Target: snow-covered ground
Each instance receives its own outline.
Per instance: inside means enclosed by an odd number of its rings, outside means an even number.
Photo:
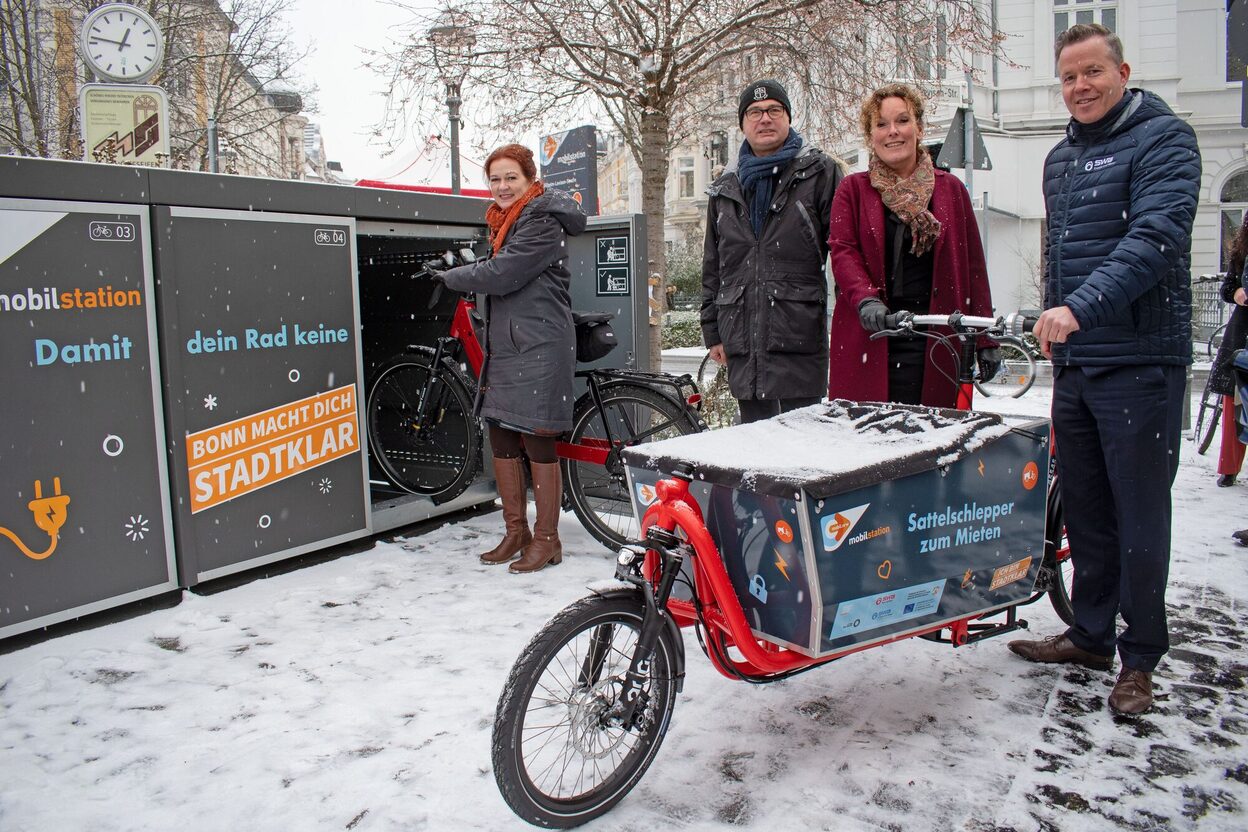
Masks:
[[[566,514],[563,519],[564,563],[533,575],[517,576],[476,562],[502,525],[498,512],[409,531],[363,552],[207,596],[187,593],[179,605],[0,655],[0,830],[502,830],[524,828],[500,799],[490,767],[490,732],[497,698],[511,663],[545,620],[612,572],[611,557]],[[1115,719],[1104,705],[1113,674],[1022,663],[997,638],[959,649],[914,640],[870,650],[785,682],[754,687],[717,676],[688,633],[689,674],[664,745],[637,790],[589,830],[1063,830],[1248,830],[1248,703],[1245,699],[1248,554],[1228,537],[1245,523],[1246,487],[1216,488],[1212,456],[1198,457],[1186,441],[1175,497],[1176,524],[1170,591],[1174,648],[1159,669],[1156,711],[1136,720]],[[1059,629],[1053,611],[1043,601],[1023,611],[1038,635]],[[1000,409],[1043,415],[1049,390],[1038,388]]]

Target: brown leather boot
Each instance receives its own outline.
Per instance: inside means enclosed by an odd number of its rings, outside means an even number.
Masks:
[[[493,549],[480,555],[481,562],[493,565],[509,562],[533,541],[527,522],[526,511],[527,505],[523,458],[495,458],[493,460],[498,493],[502,500],[506,532],[501,542]]]
[[[514,573],[524,573],[537,571],[549,564],[559,564],[562,559],[561,543],[558,534],[558,526],[561,510],[562,488],[560,467],[558,463],[531,463],[530,467],[536,508],[536,518],[533,529],[533,542],[528,545],[522,558],[510,565],[509,570]]]

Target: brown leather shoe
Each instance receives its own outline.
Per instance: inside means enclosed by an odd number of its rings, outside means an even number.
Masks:
[[[1064,633],[1039,640],[1015,640],[1007,645],[1011,652],[1029,661],[1045,663],[1071,663],[1097,670],[1108,670],[1112,668],[1113,656],[1102,656],[1084,650],[1073,644]]]
[[[560,467],[558,463],[529,463],[536,506],[536,515],[533,531],[533,542],[527,546],[521,559],[509,565],[509,571],[513,573],[524,573],[537,571],[549,564],[560,564],[562,559],[561,542],[558,535],[558,524],[561,511],[562,487]]]
[[[1123,666],[1113,689],[1108,698],[1109,707],[1117,713],[1125,715],[1138,715],[1146,712],[1153,706],[1154,700],[1151,673]]]
[[[482,564],[497,565],[510,561],[533,541],[528,525],[526,514],[526,490],[522,458],[501,458],[495,457],[493,461],[498,492],[502,501],[506,532],[501,542],[493,549],[478,556]]]

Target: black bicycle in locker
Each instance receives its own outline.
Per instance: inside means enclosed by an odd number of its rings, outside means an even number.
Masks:
[[[448,335],[438,338],[434,346],[412,345],[379,368],[367,395],[367,430],[373,456],[388,478],[400,489],[445,503],[469,487],[482,465],[481,428],[472,411],[484,355],[478,335],[482,321],[472,294],[461,294],[455,307]],[[638,534],[621,456],[623,448],[707,429],[698,411],[699,392],[691,377],[624,369],[592,368],[576,370],[576,377],[586,380],[587,389],[574,404],[572,429],[557,445],[564,483],[564,501],[592,536],[613,550]],[[611,317],[604,313],[573,313],[579,328],[605,324]],[[476,260],[470,249],[444,256],[445,264],[456,265]],[[414,273],[413,278],[428,277],[428,267]],[[429,306],[435,305],[440,295],[440,283]],[[578,350],[578,361],[588,360]]]

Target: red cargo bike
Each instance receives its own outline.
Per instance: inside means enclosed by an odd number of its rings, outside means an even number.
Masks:
[[[871,648],[914,637],[958,646],[1027,627],[1017,609],[1048,594],[1063,617],[1070,611],[1060,507],[1051,479],[1049,422],[958,410],[834,401],[757,423],[681,437],[625,451],[629,485],[644,537],[619,549],[614,579],[556,615],[518,657],[499,700],[493,734],[493,765],[502,796],[519,817],[538,826],[569,829],[602,815],[628,794],[651,764],[666,733],[684,677],[685,659],[680,627],[692,627],[711,664],[725,677],[756,683],[778,681]],[[912,334],[916,325],[945,326],[927,335],[956,347],[968,409],[975,336],[1025,328],[1023,320],[898,314],[886,335]]]

